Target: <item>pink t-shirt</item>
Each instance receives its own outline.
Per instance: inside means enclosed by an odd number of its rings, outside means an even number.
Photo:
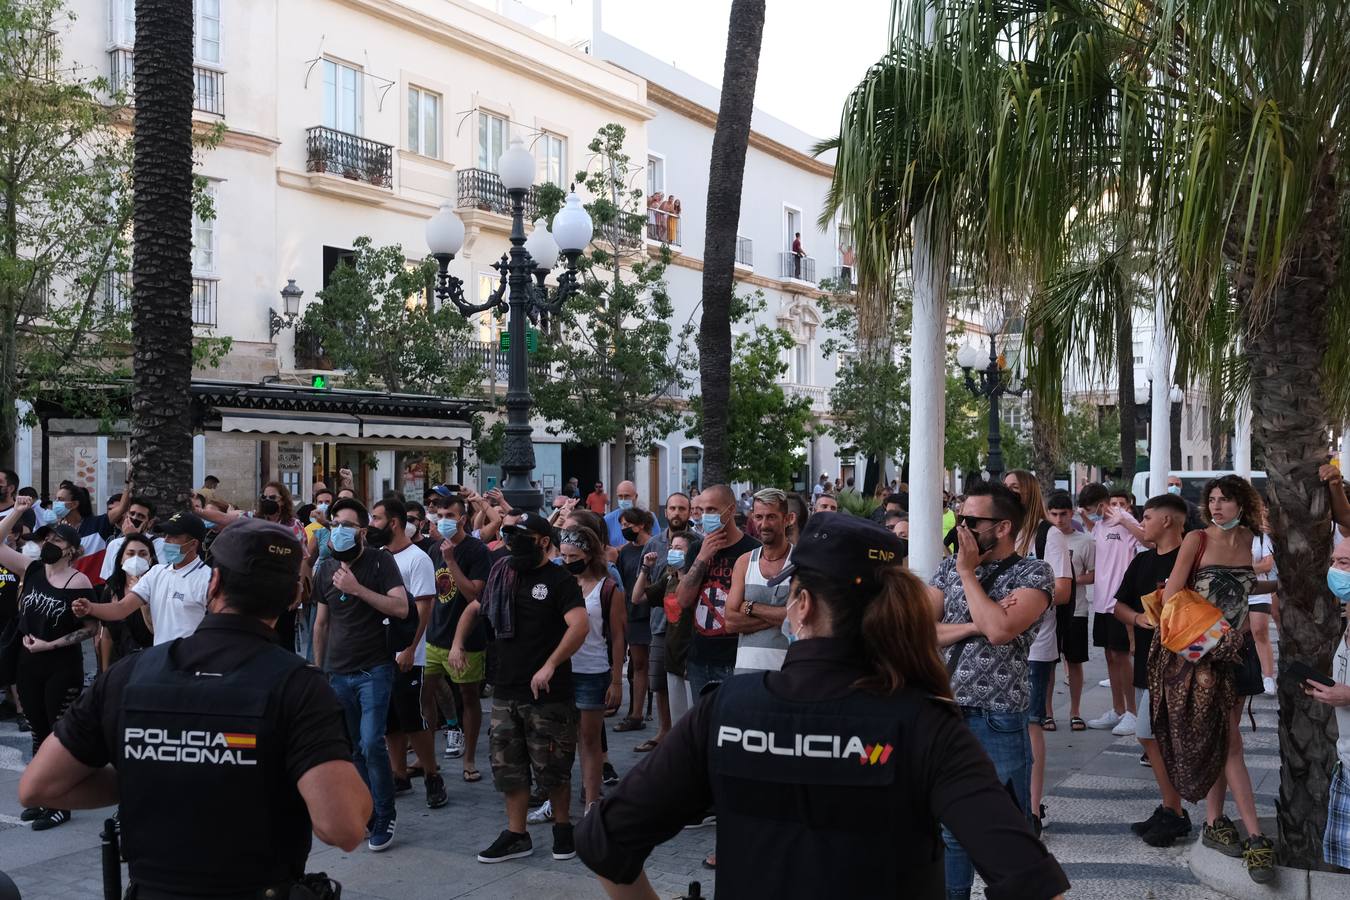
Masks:
[[[1115,595],[1121,584],[1127,567],[1141,548],[1141,544],[1123,524],[1109,525],[1105,521],[1096,524],[1093,530],[1095,546],[1095,571],[1093,605],[1094,612],[1102,614],[1111,613],[1115,605]],[[1127,512],[1121,511],[1121,519],[1137,525],[1136,520]]]

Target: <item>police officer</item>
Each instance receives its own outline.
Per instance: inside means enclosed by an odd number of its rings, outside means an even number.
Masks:
[[[312,835],[350,852],[360,841],[373,804],[355,768],[341,708],[323,675],[277,643],[273,625],[295,596],[303,550],[289,529],[260,519],[240,518],[224,529],[213,544],[214,569],[208,587],[208,613],[194,634],[123,659],[98,678],[63,717],[22,776],[18,794],[27,806],[98,808],[120,803],[123,845],[132,884],[127,896],[145,900],[188,897],[253,898],[322,896],[300,887]]]
[[[900,566],[902,548],[896,535],[866,520],[834,512],[812,515],[790,561],[774,582],[791,579],[785,627],[793,637],[781,671],[737,676],[707,695],[576,829],[578,854],[614,898],[655,898],[642,866],[651,849],[679,832],[694,814],[713,806],[718,810],[717,890],[724,897],[873,897],[942,898],[945,894],[939,821],[949,827],[970,851],[992,898],[1039,900],[1058,896],[1070,886],[1061,868],[1034,835],[952,702],[948,676],[937,652],[934,618],[924,585]]]

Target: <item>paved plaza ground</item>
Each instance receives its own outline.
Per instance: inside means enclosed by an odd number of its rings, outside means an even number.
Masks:
[[[478,864],[474,856],[504,828],[504,811],[486,769],[486,752],[479,748],[484,781],[472,785],[462,782],[458,760],[446,760],[450,805],[438,810],[427,810],[419,780],[412,794],[398,798],[399,820],[395,847],[378,855],[362,847],[350,854],[317,844],[309,870],[327,872],[344,884],[344,897],[353,900],[441,900],[448,898],[596,898],[604,895],[580,861],[553,862],[549,825],[532,826],[536,854],[528,859],[493,865]],[[1068,727],[1067,689],[1059,672],[1056,687],[1057,732],[1048,734],[1048,825],[1043,838],[1064,867],[1073,886],[1071,897],[1197,900],[1221,897],[1195,880],[1186,865],[1190,841],[1165,850],[1148,847],[1128,832],[1128,822],[1148,817],[1157,802],[1151,772],[1138,764],[1139,748],[1133,737],[1115,737],[1106,731],[1071,732]],[[101,897],[98,833],[105,813],[76,811],[71,822],[47,833],[34,833],[18,820],[17,783],[28,753],[28,735],[19,735],[12,722],[0,724],[0,869],[16,880],[25,900],[94,900]],[[715,841],[712,828],[683,832],[653,853],[647,868],[662,898],[681,896],[692,879],[703,883],[703,896],[711,896],[715,878],[700,863]],[[1261,697],[1255,703],[1256,733],[1243,718],[1246,753],[1262,816],[1272,815],[1278,787],[1278,747],[1274,699]],[[652,732],[651,724],[643,731],[609,735],[610,757],[622,775],[642,759],[632,748]],[[1096,684],[1105,674],[1101,660],[1089,665],[1083,717],[1094,718],[1109,705],[1109,692]],[[1192,805],[1193,839],[1197,839],[1204,808]]]

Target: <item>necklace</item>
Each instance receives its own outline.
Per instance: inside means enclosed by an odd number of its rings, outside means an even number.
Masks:
[[[782,561],[784,559],[791,553],[791,546],[789,545],[788,550],[778,557],[770,557],[763,553],[761,553],[761,561],[770,563]]]

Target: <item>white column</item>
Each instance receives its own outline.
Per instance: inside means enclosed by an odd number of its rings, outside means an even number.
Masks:
[[[1250,479],[1252,470],[1251,447],[1251,412],[1250,397],[1248,393],[1239,400],[1235,414],[1235,422],[1233,444],[1233,462],[1234,472],[1242,478]],[[1214,465],[1217,469],[1217,460]]]
[[[942,482],[944,470],[945,388],[945,339],[949,277],[948,250],[945,235],[931,233],[926,211],[914,219],[912,336],[911,351],[911,428],[909,454],[910,520],[910,566],[916,575],[926,579],[934,573],[942,558]]]
[[[302,449],[301,476],[299,486],[304,497],[313,500],[312,491],[315,480],[313,476],[314,450],[313,442],[303,441]]]
[[[1167,326],[1164,290],[1159,285],[1155,285],[1153,357],[1151,371],[1152,385],[1151,390],[1150,457],[1148,497],[1136,498],[1139,503],[1165,492],[1170,464],[1171,439],[1170,430],[1170,393],[1172,381],[1172,340]]]
[[[95,461],[96,473],[95,496],[95,510],[103,510],[110,495],[108,481],[108,437],[99,435],[96,439],[96,454]]]
[[[14,467],[19,477],[20,486],[33,486],[33,441],[32,428],[24,424],[22,420],[32,412],[31,404],[23,400],[17,400],[15,406],[17,426],[14,451]]]
[[[203,485],[207,474],[206,467],[206,437],[204,433],[195,433],[192,439],[192,464],[193,468],[192,483],[194,489]]]

